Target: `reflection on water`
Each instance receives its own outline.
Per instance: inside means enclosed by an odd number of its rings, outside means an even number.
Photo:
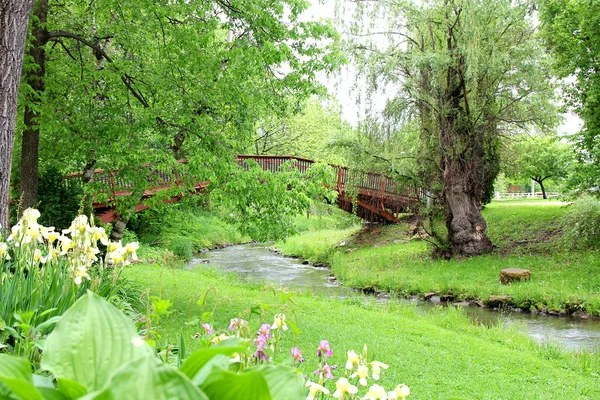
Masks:
[[[251,282],[265,282],[293,289],[304,289],[319,294],[341,297],[351,296],[353,291],[342,287],[333,280],[327,268],[304,265],[301,260],[283,257],[268,250],[264,244],[246,244],[219,249],[201,254],[186,266],[190,269],[196,268],[217,267],[227,272],[235,272],[241,279]],[[565,348],[595,350],[600,344],[600,323],[596,321],[564,317],[545,316],[528,313],[499,313],[489,309],[476,306],[465,306],[464,311],[474,322],[489,325],[495,324],[502,319],[507,326],[516,326],[525,331],[538,342],[552,341]],[[424,310],[430,309],[436,305],[428,302],[417,302],[416,306]]]

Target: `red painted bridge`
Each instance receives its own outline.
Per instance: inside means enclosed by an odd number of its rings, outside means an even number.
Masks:
[[[345,211],[352,212],[355,204],[357,216],[372,222],[378,222],[397,223],[400,214],[412,212],[416,204],[422,196],[421,191],[415,187],[400,186],[389,177],[375,173],[358,171],[339,166],[331,166],[337,170],[337,178],[336,189],[338,193],[337,202],[338,206]],[[111,201],[120,196],[130,196],[132,185],[124,181],[113,171],[95,170],[93,181],[105,183],[110,189],[111,196],[107,202],[92,202],[96,215],[103,223],[109,223],[114,221],[118,218]],[[305,172],[315,161],[297,157],[283,156],[238,155],[236,159],[242,168],[247,160],[254,160],[265,170],[277,173],[282,165],[291,161],[300,172]],[[141,197],[141,201],[149,198],[161,191],[181,184],[182,180],[178,176],[154,170],[149,167],[148,170],[152,175],[153,186],[145,191]],[[195,192],[202,192],[209,186],[209,181],[194,183]],[[182,200],[183,193],[162,200],[166,203]],[[83,179],[83,172],[67,175],[68,180],[79,180]],[[345,189],[351,185],[357,194],[356,203]],[[140,203],[135,208],[136,212],[149,208],[146,204]]]

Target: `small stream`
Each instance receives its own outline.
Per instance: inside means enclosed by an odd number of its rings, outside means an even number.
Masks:
[[[236,273],[242,280],[255,283],[265,282],[292,289],[309,290],[314,293],[336,297],[348,297],[356,294],[353,290],[341,286],[332,278],[328,268],[303,264],[302,260],[284,257],[272,252],[262,244],[247,244],[227,247],[203,253],[186,265],[187,269],[214,267],[224,271]],[[563,348],[573,350],[586,349],[595,352],[600,346],[600,321],[585,320],[569,317],[558,317],[516,312],[506,313],[499,313],[490,309],[476,306],[465,306],[464,309],[467,316],[476,323],[491,325],[503,321],[505,325],[516,325],[539,343],[550,342],[556,343]],[[435,304],[422,301],[410,301],[424,311],[434,308]],[[397,300],[408,302],[409,300]]]

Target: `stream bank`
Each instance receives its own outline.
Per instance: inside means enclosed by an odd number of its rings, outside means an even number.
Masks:
[[[342,298],[361,295],[356,291],[341,285],[332,277],[329,269],[322,266],[315,267],[301,260],[276,254],[263,244],[254,243],[252,244],[232,246],[203,253],[186,265],[186,269],[214,267],[226,272],[234,273],[243,280],[255,283],[265,282],[282,287],[311,291],[319,295]],[[557,318],[551,316],[505,310],[498,312],[490,308],[484,308],[466,303],[443,302],[434,296],[428,301],[422,301],[418,298],[394,299],[381,293],[369,297],[376,301],[399,301],[413,306],[425,313],[431,311],[434,307],[455,305],[462,308],[467,316],[475,323],[490,326],[501,324],[518,327],[539,343],[555,343],[565,349],[594,351],[600,343],[600,322],[569,317]]]

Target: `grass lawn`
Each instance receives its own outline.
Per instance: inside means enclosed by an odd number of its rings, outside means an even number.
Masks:
[[[292,294],[291,299],[272,289],[243,284],[233,277],[213,270],[201,269],[190,271],[140,263],[125,270],[124,275],[150,290],[150,294],[172,300],[174,313],[161,319],[159,331],[163,339],[177,344],[182,331],[188,339],[188,349],[192,350],[199,345],[190,338],[198,329],[203,312],[212,312],[211,324],[222,329],[228,327],[230,318],[241,316],[250,320],[253,329],[258,329],[260,321],[271,322],[274,314],[283,311],[300,329],[300,335],[288,334],[287,343],[290,347],[296,345],[303,351],[306,361],[302,371],[310,378],[317,366],[315,352],[320,340],[328,339],[335,354],[331,363],[343,368],[347,349],[361,350],[364,343],[368,344],[370,358],[390,364],[389,370],[383,372],[380,383],[387,389],[404,382],[412,389],[410,399],[448,399],[454,396],[465,399],[600,399],[599,362],[597,356],[563,353],[552,347],[541,347],[514,331],[500,327],[490,328],[472,325],[458,310],[440,309],[424,315],[409,305],[394,303],[385,305],[367,304],[360,298],[343,300],[316,297],[310,294]],[[413,259],[418,251],[409,251],[397,257]],[[263,314],[260,318],[249,310]],[[185,324],[195,318],[193,325]],[[379,273],[368,272],[375,277]]]
[[[512,297],[514,305],[526,309],[533,308],[572,312],[583,311],[600,316],[600,253],[596,250],[574,250],[562,237],[566,205],[559,202],[528,201],[504,201],[491,203],[483,212],[488,225],[488,233],[496,248],[492,254],[468,259],[434,260],[430,257],[431,249],[426,241],[411,238],[411,227],[406,223],[366,230],[332,230],[310,231],[278,244],[284,253],[297,255],[315,262],[329,263],[335,276],[346,285],[358,288],[386,291],[403,295],[418,295],[438,291],[442,294],[451,294],[458,299],[488,299],[490,295],[507,295]],[[506,268],[523,268],[531,270],[532,281],[505,286],[499,283],[499,271]]]

